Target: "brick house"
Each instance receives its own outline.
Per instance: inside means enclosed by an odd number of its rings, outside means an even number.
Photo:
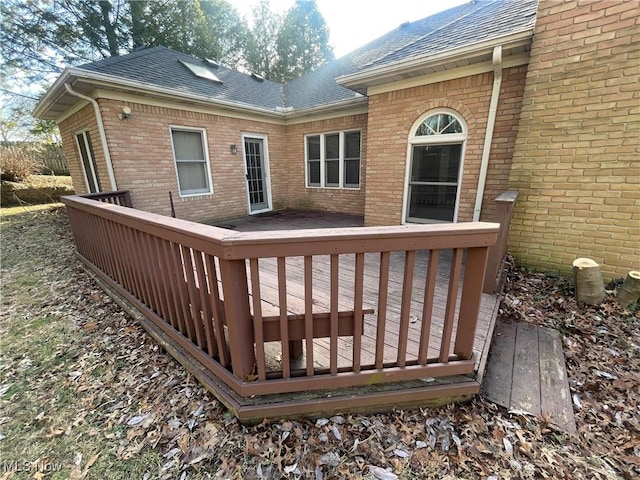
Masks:
[[[126,55],[66,69],[37,105],[34,116],[58,121],[76,192],[129,189],[136,208],[168,216],[171,192],[177,218],[206,222],[285,208],[317,209],[365,216],[365,225],[492,220],[495,196],[511,188],[521,192],[510,235],[510,249],[521,262],[538,268],[566,272],[575,256],[589,256],[601,263],[605,277],[622,277],[640,259],[640,202],[638,170],[639,10],[637,2],[502,0],[478,0],[400,27],[355,51],[303,77],[282,85],[161,47],[141,49]]]

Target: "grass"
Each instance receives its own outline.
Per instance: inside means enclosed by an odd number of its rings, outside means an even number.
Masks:
[[[79,292],[67,280],[72,278],[75,262],[66,227],[66,217],[58,211],[59,205],[5,208],[0,211],[0,225],[2,229],[2,299],[0,307],[0,363],[1,393],[0,446],[2,465],[0,479],[13,472],[12,478],[32,478],[36,471],[17,467],[37,464],[42,470],[49,469],[46,478],[57,479],[80,478],[81,468],[99,451],[100,456],[87,472],[87,478],[142,478],[149,469],[147,464],[156,465],[161,459],[157,451],[146,452],[135,462],[118,462],[115,445],[105,449],[102,435],[91,420],[94,415],[79,402],[77,389],[70,375],[87,367],[83,362],[86,348],[76,317],[83,312],[73,303]],[[107,367],[99,365],[87,375],[98,382]]]
[[[59,187],[66,187],[73,190],[73,185],[71,176],[67,175],[30,175],[26,181],[18,183],[12,182],[6,182],[11,183],[18,188],[36,188]]]

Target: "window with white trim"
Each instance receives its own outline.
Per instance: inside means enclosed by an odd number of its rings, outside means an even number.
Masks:
[[[192,129],[176,127],[171,127],[171,133],[172,143],[180,196],[189,196],[207,194],[212,193],[210,167],[207,152],[206,143],[205,130],[201,129]]]
[[[410,161],[407,179],[407,199],[405,220],[409,222],[426,223],[449,222],[456,221],[458,208],[464,149],[467,136],[462,117],[458,118],[453,111],[437,111],[429,112],[417,123],[413,135],[409,137],[410,151]]]
[[[361,142],[361,134],[360,130],[327,133],[305,136],[306,187],[341,188],[360,188]]]

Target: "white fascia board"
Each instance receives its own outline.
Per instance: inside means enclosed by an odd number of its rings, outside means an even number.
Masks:
[[[501,37],[497,37],[481,42],[449,50],[445,50],[437,54],[404,60],[400,60],[383,66],[370,68],[357,73],[341,76],[335,79],[337,83],[346,87],[365,86],[373,80],[378,84],[387,76],[393,76],[399,73],[406,73],[415,69],[433,66],[447,66],[463,59],[470,59],[485,54],[491,54],[495,46],[499,45],[503,46],[503,50],[517,46],[529,43],[533,33],[533,27],[528,29]]]
[[[66,92],[64,85],[71,75],[70,68],[65,68],[65,69],[56,80],[54,83],[40,99],[36,105],[31,115],[36,118],[42,118],[42,116],[50,106],[58,97],[62,93]]]
[[[493,71],[494,67],[491,60],[471,64],[466,66],[449,69],[396,81],[373,86],[367,88],[367,94],[370,96],[400,90],[447,81]],[[527,64],[529,59],[529,52],[523,52],[518,54],[506,57],[502,63],[503,68],[506,69]]]
[[[368,97],[364,96],[359,96],[355,98],[312,107],[300,109],[294,109],[283,114],[287,124],[302,123],[315,120],[320,116],[332,115],[335,117],[336,113],[347,115],[359,114],[368,112]]]
[[[248,112],[269,117],[281,121],[291,119],[336,113],[354,109],[361,113],[363,107],[367,107],[368,97],[361,96],[343,101],[336,102],[303,109],[267,109],[244,104],[216,99],[204,96],[151,85],[147,83],[75,68],[67,68],[39,102],[34,111],[34,116],[43,115],[52,103],[65,93],[64,84],[78,80],[87,82],[95,87],[107,89],[111,88],[128,89],[138,94],[148,94],[158,97],[163,97],[175,100],[188,100],[211,107],[217,107],[244,114]]]
[[[150,85],[148,83],[122,78],[117,76],[93,72],[80,69],[70,69],[71,73],[79,79],[90,81],[96,86],[101,85],[107,87],[109,86],[119,88],[125,87],[141,93],[149,93],[200,102],[221,106],[231,109],[235,109],[241,111],[249,110],[261,114],[279,117],[280,115],[274,110],[243,104],[216,99],[201,95],[189,93],[167,88]]]

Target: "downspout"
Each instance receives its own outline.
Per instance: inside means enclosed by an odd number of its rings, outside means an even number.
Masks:
[[[476,199],[474,208],[473,221],[479,221],[485,187],[494,128],[497,111],[497,107],[502,78],[502,46],[496,46],[493,50],[493,61],[494,79],[492,93],[487,121],[487,125],[483,149],[478,184]]]
[[[68,93],[91,103],[94,109],[99,134],[101,141],[108,174],[112,191],[116,191],[117,187],[108,145],[100,109],[98,102],[94,99],[85,95],[81,94],[73,89],[69,84],[65,83],[65,87]]]

